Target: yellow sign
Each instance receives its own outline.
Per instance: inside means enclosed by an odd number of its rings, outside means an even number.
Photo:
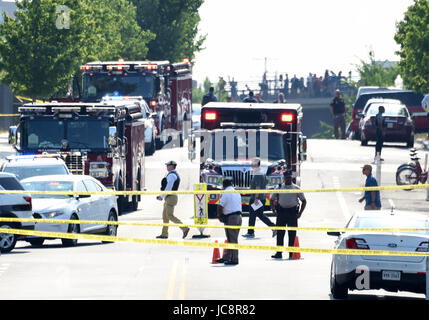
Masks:
[[[207,225],[208,223],[208,198],[207,194],[201,194],[195,193],[194,196],[194,220],[195,224],[200,225]],[[194,191],[207,191],[207,184],[203,183],[201,184],[195,184],[194,187]],[[208,237],[203,235],[203,232],[205,228],[198,228],[201,234],[200,236],[193,236],[196,237]]]

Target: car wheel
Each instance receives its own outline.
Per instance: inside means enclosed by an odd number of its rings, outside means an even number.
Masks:
[[[105,235],[110,236],[117,236],[117,233],[118,225],[108,224],[106,230]],[[117,218],[113,210],[111,210],[109,214],[108,220],[109,222],[113,221],[117,221]],[[102,241],[102,243],[113,243],[110,241]]]
[[[46,239],[42,238],[32,238],[27,240],[31,245],[35,247],[39,247],[43,246],[44,240]]]
[[[9,252],[13,250],[16,244],[17,239],[17,235],[13,234],[5,233],[0,233],[0,251],[1,253],[5,253]],[[14,227],[10,224],[5,223],[0,225],[0,228],[7,229],[11,229]]]
[[[78,239],[61,239],[63,246],[72,247],[77,245],[78,241]],[[67,233],[79,234],[80,232],[80,225],[78,224],[69,224]],[[73,215],[70,220],[78,220],[77,216]]]
[[[347,299],[348,295],[348,289],[346,285],[340,285],[336,280],[335,267],[333,261],[331,264],[331,268],[330,285],[331,293],[334,299]]]

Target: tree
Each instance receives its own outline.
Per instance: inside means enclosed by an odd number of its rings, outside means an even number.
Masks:
[[[369,53],[369,63],[362,60],[360,65],[356,65],[356,68],[359,74],[360,78],[358,82],[358,86],[372,86],[385,87],[394,86],[395,79],[399,74],[399,67],[396,65],[386,66],[387,61],[383,62],[385,63],[376,62],[374,52],[371,50]]]
[[[426,0],[414,0],[414,4],[408,7],[407,11],[404,15],[404,19],[397,24],[397,30],[394,39],[401,46],[397,53],[400,57],[399,67],[405,87],[420,92],[429,92],[429,34],[428,30],[429,20],[429,2]]]
[[[148,58],[152,60],[168,60],[172,62],[180,61],[184,58],[193,59],[196,52],[202,50],[202,45],[205,40],[206,36],[201,36],[197,37],[198,31],[198,25],[200,21],[198,10],[204,0],[131,0],[137,8],[137,19],[139,24],[142,29],[150,31],[156,35],[156,38],[148,44],[149,51]]]
[[[68,0],[61,7],[56,0],[24,0],[15,2],[18,9],[15,14],[15,18],[11,18],[4,15],[4,22],[0,27],[0,67],[2,71],[1,81],[10,86],[15,93],[35,98],[48,98],[58,92],[66,92],[71,81],[72,75],[78,72],[80,65],[90,60],[116,59],[122,57],[130,59],[139,58],[144,59],[147,52],[146,43],[155,37],[150,33],[143,30],[137,25],[135,7],[127,0],[114,0],[103,2],[96,0],[76,1]]]

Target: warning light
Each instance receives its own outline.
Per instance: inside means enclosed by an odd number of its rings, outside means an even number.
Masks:
[[[294,118],[293,114],[289,113],[283,113],[281,116],[281,121],[284,122],[288,122],[286,123],[292,122]]]
[[[205,120],[213,121],[217,119],[217,114],[214,112],[206,112],[205,115]]]
[[[119,62],[124,62],[124,59],[123,58],[119,58],[118,61]]]
[[[151,106],[154,107],[156,106],[157,102],[156,100],[152,100],[151,102]]]
[[[189,58],[184,58],[182,62],[185,63],[189,63],[190,62]]]
[[[122,65],[118,65],[117,68],[117,70],[122,71],[123,70],[123,66]]]

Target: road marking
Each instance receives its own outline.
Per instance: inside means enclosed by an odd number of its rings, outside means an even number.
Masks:
[[[349,220],[351,215],[350,214],[347,204],[345,200],[342,192],[338,191],[335,191],[336,195],[341,208],[341,212],[342,212],[347,222]],[[339,177],[335,176],[333,176],[333,182],[334,188],[341,188]]]
[[[167,300],[171,300],[173,299],[174,291],[175,284],[177,271],[178,267],[178,262],[179,261],[175,260],[171,271],[170,273],[170,277],[167,292]]]
[[[186,279],[187,263],[188,259],[187,257],[186,262],[183,266],[181,276],[181,284],[179,288],[178,298],[179,300],[183,300],[185,299],[186,285]]]

